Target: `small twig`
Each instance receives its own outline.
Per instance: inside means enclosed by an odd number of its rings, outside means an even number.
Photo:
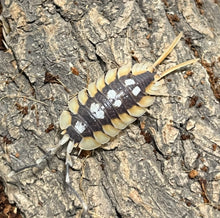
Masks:
[[[71,92],[60,79],[57,78],[56,80],[61,84],[68,93],[72,93]]]

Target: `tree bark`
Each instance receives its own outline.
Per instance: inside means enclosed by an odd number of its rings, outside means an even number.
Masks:
[[[82,206],[74,194],[65,189],[64,179],[65,175],[65,148],[61,151],[40,170],[32,169],[15,174],[15,170],[32,164],[43,155],[39,148],[46,151],[56,146],[60,138],[60,132],[58,122],[61,112],[66,108],[69,97],[88,85],[88,78],[93,82],[110,69],[118,67],[129,62],[153,62],[158,58],[179,32],[183,31],[184,37],[169,56],[157,69],[159,73],[172,66],[193,58],[201,58],[198,63],[181,69],[165,78],[165,84],[170,97],[157,97],[155,103],[148,109],[146,114],[111,141],[106,147],[97,149],[87,157],[77,157],[76,152],[72,156],[74,163],[70,171],[71,184],[88,205],[89,210],[86,216],[97,217],[215,217],[219,216],[220,202],[220,165],[220,120],[219,115],[220,83],[218,78],[220,70],[220,4],[218,0],[198,1],[183,0],[119,1],[77,1],[65,0],[43,1],[6,1],[2,1],[2,22],[6,32],[4,39],[8,51],[0,51],[1,72],[0,93],[0,138],[1,142],[0,153],[0,176],[4,181],[10,201],[16,203],[25,217],[78,217],[82,215]]]

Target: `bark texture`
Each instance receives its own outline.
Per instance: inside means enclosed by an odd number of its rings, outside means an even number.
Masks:
[[[43,155],[39,148],[48,150],[56,145],[60,138],[58,123],[60,112],[66,108],[70,93],[74,94],[86,86],[88,75],[92,82],[109,69],[121,66],[128,62],[154,62],[180,31],[184,32],[184,37],[168,58],[159,66],[159,72],[178,63],[197,57],[202,60],[166,77],[165,84],[171,97],[158,97],[155,102],[141,119],[122,132],[105,148],[97,149],[89,158],[73,156],[74,164],[70,171],[71,184],[88,204],[89,212],[86,216],[99,217],[220,217],[220,110],[219,101],[220,43],[220,3],[216,0],[198,1],[184,0],[97,1],[83,1],[61,0],[46,1],[34,0],[30,1],[4,0],[2,4],[2,22],[6,32],[4,39],[8,47],[7,51],[0,50],[0,138],[1,142],[0,153],[0,176],[5,184],[10,201],[16,203],[25,217],[81,217],[82,207],[75,195],[65,190],[64,182],[65,168],[64,170],[65,148],[61,151],[40,171],[30,170],[15,174],[14,170],[30,165]],[[58,82],[65,84],[66,88]]]

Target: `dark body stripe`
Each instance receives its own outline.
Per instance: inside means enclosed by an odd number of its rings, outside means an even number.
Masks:
[[[103,88],[102,92],[98,91],[93,98],[88,95],[88,99],[85,105],[82,105],[79,103],[78,113],[75,115],[71,113],[72,117],[72,125],[67,128],[67,134],[69,134],[72,140],[76,142],[80,142],[83,137],[93,136],[93,133],[97,131],[103,131],[102,126],[109,124],[112,126],[111,119],[119,118],[119,114],[127,113],[127,110],[131,108],[135,105],[137,105],[137,102],[141,100],[141,98],[145,96],[145,90],[148,85],[154,80],[155,73],[145,72],[145,73],[135,76],[130,73],[126,76],[122,76],[121,78],[117,78],[112,82],[108,85]],[[94,103],[99,104],[101,109],[104,113],[103,119],[95,117],[90,110],[91,106]],[[119,107],[115,106],[111,99],[108,99],[108,93],[111,89],[116,92],[116,98],[121,101],[121,105]],[[77,120],[85,125],[85,130],[80,134],[75,127]],[[136,87],[139,87],[141,90],[138,95],[132,94],[132,90]],[[129,79],[134,80],[135,84],[127,85],[126,87],[125,81]]]
[[[93,132],[89,126],[89,125],[83,118],[78,115],[80,114],[75,115],[70,112],[72,117],[71,122],[71,127],[70,125],[67,129],[67,134],[69,134],[70,138],[76,142],[74,143],[79,143],[82,139],[83,137],[88,136],[93,136]],[[79,132],[75,127],[75,126],[77,122],[78,120],[79,122],[84,124],[85,126],[85,131],[84,129],[83,133],[79,133]]]
[[[95,98],[97,102],[100,102],[104,107],[105,114],[105,118],[104,120],[100,120],[102,121],[102,125],[111,124],[111,123],[110,119],[119,118],[117,113],[114,107],[111,103],[107,98],[105,94],[98,91],[96,95],[94,96],[94,100]],[[107,84],[104,89],[105,89],[105,88],[109,90],[109,86]]]
[[[154,76],[156,73],[145,72],[145,73],[136,76],[130,75],[121,77],[119,80],[124,88],[127,88],[129,93],[132,97],[133,102],[135,102],[133,105],[132,102],[129,98],[130,104],[127,106],[131,106],[126,108],[129,109],[133,106],[137,104],[142,98],[142,97],[146,96],[145,91],[146,87],[154,80]],[[135,84],[133,85],[125,86],[125,81],[129,79],[133,79],[135,82]],[[132,92],[132,91],[135,87],[139,87],[141,91],[140,92],[136,97]]]
[[[83,137],[88,136],[93,136],[93,130],[90,125],[85,118],[86,117],[82,117],[79,113],[76,115],[72,114],[72,127],[73,125],[74,129],[76,129],[76,132],[78,132],[77,129],[75,127],[76,122],[78,121],[84,124],[85,126],[85,130],[81,133],[77,133],[80,135]]]
[[[120,98],[122,101],[123,108],[126,110],[122,110],[122,107],[120,108],[121,107],[117,108],[116,106],[116,110],[120,111],[117,113],[121,114],[127,112],[127,109],[131,108],[134,105],[136,105],[136,103],[133,98],[128,89],[124,86],[123,85],[119,80],[120,79],[117,79],[109,85],[112,88],[110,89],[117,91],[115,92],[119,92],[122,91],[123,93],[120,97]]]
[[[151,73],[148,71],[144,73],[136,76],[133,76],[133,78],[138,85],[145,94],[145,90],[148,85],[154,80],[154,76],[156,75],[156,72]]]
[[[87,101],[85,106],[84,106],[80,104],[79,110],[78,113],[82,118],[82,119],[86,121],[87,124],[88,122],[89,129],[90,127],[92,131],[98,131],[102,129],[102,126],[100,122],[94,117],[90,111],[90,109],[89,108],[94,101],[95,100],[91,98],[90,97]],[[88,102],[88,107],[87,105]]]
[[[71,140],[72,140],[76,143],[78,143],[82,140],[82,136],[79,135],[72,125],[70,126],[66,129],[68,135],[70,136]]]

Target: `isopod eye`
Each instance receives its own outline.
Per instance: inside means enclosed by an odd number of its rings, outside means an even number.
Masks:
[[[72,117],[71,116],[70,112],[66,111],[63,111],[60,117],[59,122],[61,130],[67,129],[71,124]]]

